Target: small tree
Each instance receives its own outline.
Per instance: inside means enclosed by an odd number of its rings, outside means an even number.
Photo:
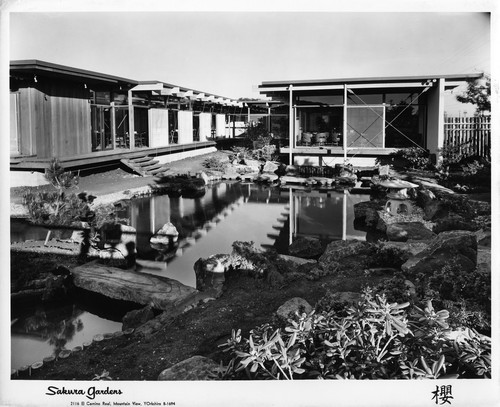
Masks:
[[[481,78],[469,81],[468,82],[467,90],[463,94],[455,96],[457,100],[462,103],[470,103],[476,105],[478,113],[481,115],[486,111],[491,111],[491,104],[490,100],[491,92],[491,76],[484,74]]]
[[[68,218],[73,218],[74,213],[69,213],[74,206],[80,206],[80,200],[71,195],[67,196],[66,191],[77,186],[79,178],[72,173],[65,171],[63,167],[55,157],[51,162],[45,172],[45,177],[50,184],[56,189],[56,193],[27,194],[25,197],[30,213],[30,217],[38,223],[39,222],[54,224],[68,224]],[[51,232],[49,229],[45,241],[46,246],[50,238]]]

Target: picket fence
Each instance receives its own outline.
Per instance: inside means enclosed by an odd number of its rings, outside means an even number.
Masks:
[[[457,146],[461,155],[466,156],[474,155],[491,159],[491,116],[476,116],[474,117],[446,117],[444,125],[444,145],[452,147]]]

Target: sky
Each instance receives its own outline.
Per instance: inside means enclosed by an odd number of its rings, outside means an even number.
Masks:
[[[488,13],[470,12],[453,13],[427,12],[248,12],[140,12],[11,12],[10,17],[10,60],[36,59],[139,80],[158,80],[232,98],[259,96],[254,87],[263,81],[388,76],[453,74],[490,71],[490,18]]]

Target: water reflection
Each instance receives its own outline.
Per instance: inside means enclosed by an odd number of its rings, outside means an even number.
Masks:
[[[265,248],[273,248],[283,253],[291,242],[299,236],[314,236],[326,240],[349,239],[365,239],[366,232],[355,230],[353,204],[369,199],[367,195],[352,195],[346,192],[307,190],[263,186],[251,183],[221,183],[210,188],[203,197],[191,198],[160,196],[134,200],[128,208],[125,216],[129,217],[131,225],[137,229],[137,240],[138,262],[141,271],[161,275],[178,280],[187,285],[195,286],[194,263],[201,257],[207,257],[213,254],[231,252],[232,243],[237,240],[244,241],[254,241],[256,245]],[[178,241],[161,248],[150,244],[150,239],[166,222],[171,222],[179,232]]]

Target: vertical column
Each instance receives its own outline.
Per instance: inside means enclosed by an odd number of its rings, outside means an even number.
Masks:
[[[428,93],[428,111],[427,134],[427,147],[431,154],[435,154],[437,163],[442,159],[439,156],[439,150],[444,146],[444,88],[445,82],[443,78],[437,80],[437,86],[433,86]]]
[[[346,164],[347,160],[347,86],[348,85],[344,84],[344,90],[343,111],[343,133],[342,137],[343,141],[344,160],[344,164]]]
[[[111,129],[112,147],[113,150],[116,149],[116,127],[115,125],[116,121],[115,102],[111,100],[110,107],[110,111],[111,109],[110,116],[110,121],[111,121],[110,125]],[[113,95],[111,92],[111,96]]]
[[[292,165],[294,164],[293,159],[293,152],[292,152],[295,144],[294,139],[294,127],[293,106],[293,85],[290,85],[289,88],[289,164]]]
[[[135,134],[134,129],[135,131],[134,118],[134,109],[132,101],[132,90],[129,90],[128,92],[129,124],[129,143],[130,149],[134,149],[135,147]]]

